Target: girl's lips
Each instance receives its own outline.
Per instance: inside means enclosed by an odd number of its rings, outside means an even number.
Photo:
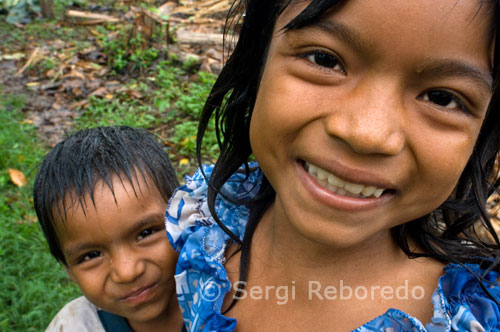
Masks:
[[[394,195],[394,190],[386,190],[380,197],[364,197],[366,198],[344,196],[333,192],[322,186],[308,173],[304,167],[304,162],[300,161],[296,163],[297,174],[300,180],[306,189],[316,199],[326,205],[331,206],[337,209],[347,211],[363,211],[371,209],[381,205],[392,199]]]
[[[155,283],[154,284],[144,287],[140,288],[129,293],[119,299],[120,302],[125,302],[130,304],[137,305],[142,303],[150,299],[158,285],[159,284]]]

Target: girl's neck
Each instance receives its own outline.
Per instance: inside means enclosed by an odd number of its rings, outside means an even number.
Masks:
[[[309,278],[312,274],[317,278],[322,275],[329,279],[336,276],[342,278],[369,274],[373,278],[375,273],[387,274],[392,268],[397,266],[399,271],[411,261],[394,240],[389,230],[351,246],[340,246],[333,243],[320,243],[299,233],[284,220],[283,216],[273,205],[264,215],[257,228],[252,241],[252,257],[251,261],[255,262],[259,261],[264,262],[271,270],[282,271],[289,269],[294,271],[294,275]]]
[[[231,256],[231,249],[225,254],[230,257],[225,265],[233,287],[232,291],[224,300],[224,308],[228,308],[233,299],[241,296],[229,313],[233,317],[238,319],[238,331],[303,331],[305,326],[318,326],[318,330],[328,330],[333,326],[342,331],[354,329],[382,314],[390,308],[397,308],[427,323],[431,319],[433,311],[431,297],[443,272],[441,263],[431,259],[409,259],[396,244],[389,231],[380,234],[376,237],[363,241],[352,247],[321,243],[305,237],[276,216],[273,205],[263,216],[253,236],[248,274],[244,281],[244,293],[237,294],[235,290],[240,289],[242,284],[238,281],[240,276],[240,253]],[[382,289],[397,293],[401,289],[413,290],[419,288],[423,296],[418,299],[386,299],[382,293]],[[338,300],[350,290],[352,295],[358,289],[366,290],[370,297],[361,299],[354,296],[348,300]],[[327,291],[335,291],[336,299],[328,298]],[[310,313],[299,316],[295,316],[297,311]],[[283,322],[275,317],[286,317]]]

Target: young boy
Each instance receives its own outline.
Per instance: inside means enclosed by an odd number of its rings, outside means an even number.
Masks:
[[[176,299],[174,276],[177,255],[171,247],[165,232],[164,217],[167,202],[178,182],[167,155],[153,135],[144,130],[123,127],[103,127],[79,131],[54,147],[46,156],[36,177],[34,188],[34,204],[39,220],[53,256],[63,265],[71,279],[76,282],[85,296],[71,301],[57,315],[50,324],[46,331],[182,331],[182,320]]]

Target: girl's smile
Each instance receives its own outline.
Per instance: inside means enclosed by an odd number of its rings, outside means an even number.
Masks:
[[[299,162],[297,165],[297,174],[304,187],[310,192],[311,196],[327,205],[334,207],[339,210],[352,211],[359,211],[371,209],[384,203],[388,200],[392,198],[392,190],[390,185],[383,185],[383,180],[377,179],[369,174],[343,168],[342,174],[351,174],[341,178],[337,175],[341,172],[330,173],[312,164]],[[352,179],[350,182],[344,179]]]
[[[452,192],[472,152],[491,97],[491,45],[488,33],[490,26],[487,4],[480,7],[479,1],[369,1],[351,0],[308,26],[293,30],[282,29],[306,6],[308,2],[293,2],[277,20],[261,80],[251,121],[250,138],[253,152],[276,193],[276,203],[270,210],[277,212],[275,222],[283,226],[291,224],[300,235],[315,241],[332,245],[350,246],[374,237],[377,233],[388,232],[390,228],[421,217],[436,209]]]
[[[342,196],[346,196],[356,198],[367,198],[372,197],[379,198],[383,193],[388,191],[383,186],[381,187],[374,183],[367,184],[357,183],[357,181],[352,182],[347,180],[343,180],[337,176],[322,169],[312,164],[305,163],[305,168],[311,176],[315,179],[318,184],[332,192]]]

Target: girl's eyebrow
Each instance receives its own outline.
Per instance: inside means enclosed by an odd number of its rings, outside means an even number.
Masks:
[[[491,73],[486,73],[475,66],[459,60],[453,59],[430,59],[422,64],[417,71],[417,74],[422,77],[463,77],[471,79],[475,81],[490,93],[492,90],[493,79]]]
[[[323,18],[309,25],[297,30],[291,30],[298,32],[309,29],[313,29],[317,28],[324,32],[328,34],[333,35],[340,39],[344,43],[349,45],[356,51],[364,53],[370,53],[370,42],[363,38],[360,33],[345,25],[339,22],[331,20],[332,19]]]
[[[462,77],[474,80],[485,89],[491,93],[493,79],[490,72],[486,73],[475,66],[459,60],[453,59],[431,59],[424,62],[417,71],[420,76],[435,77]],[[323,18],[301,29],[291,31],[299,32],[310,29],[319,29],[328,34],[333,35],[346,44],[351,46],[355,51],[366,54],[370,53],[371,46],[369,41],[363,38],[360,33],[341,23],[327,18]]]

